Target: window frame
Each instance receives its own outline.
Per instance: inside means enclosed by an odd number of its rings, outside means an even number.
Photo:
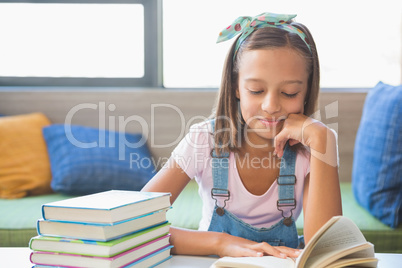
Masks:
[[[162,74],[163,67],[162,62],[162,0],[86,0],[82,1],[74,0],[51,0],[29,1],[25,0],[7,1],[0,0],[0,3],[60,3],[83,4],[142,4],[144,8],[144,25],[147,25],[144,34],[144,76],[139,78],[98,78],[76,77],[20,77],[0,76],[0,86],[24,86],[30,86],[31,87],[40,86],[59,87],[57,86],[76,87],[163,87]]]

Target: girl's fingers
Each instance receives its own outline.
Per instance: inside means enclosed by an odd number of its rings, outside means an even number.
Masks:
[[[266,255],[270,255],[281,258],[285,258],[288,256],[284,253],[283,253],[277,249],[266,243],[260,243],[262,244],[261,251],[265,253]]]
[[[254,249],[247,247],[241,247],[231,252],[229,256],[246,257],[260,257],[264,255],[260,250]]]
[[[287,119],[285,119],[283,127],[281,131],[275,136],[274,142],[275,152],[278,157],[282,157],[284,148],[287,141],[289,141],[289,145],[292,146],[298,143],[303,143],[303,135],[304,125],[307,120],[304,115],[294,114],[290,114]]]
[[[276,248],[283,253],[290,257],[296,258],[297,257],[301,254],[302,250],[298,249],[289,248],[287,247],[281,247],[283,246]]]
[[[222,248],[222,252],[219,252],[219,256],[224,257],[222,256],[243,257],[260,257],[264,255],[264,250],[260,249],[262,248],[257,245],[261,244],[239,237],[232,236],[228,234],[225,234],[225,238],[223,242]]]
[[[290,257],[295,258],[299,256],[301,251],[300,250],[287,247],[283,246],[273,246],[265,242],[257,243],[243,238],[227,235],[223,242],[222,253],[221,251],[218,255],[222,257],[224,256],[241,257],[260,257],[265,255],[269,255],[274,256],[280,258],[285,258]]]
[[[282,157],[284,149],[286,143],[289,139],[287,132],[287,130],[283,129],[274,139],[274,149],[275,147],[274,154],[275,154],[279,157]]]
[[[267,243],[259,243],[262,244],[263,249],[266,254],[281,258],[292,257],[292,258],[296,258],[301,254],[301,250],[287,247],[283,246],[275,247],[272,246]]]
[[[246,248],[241,254],[242,256],[247,257],[262,257],[264,254],[261,252],[254,250]]]
[[[297,144],[300,143],[299,141],[294,139],[290,139],[289,141],[289,145],[292,146]]]
[[[252,247],[257,251],[261,251],[260,252],[265,254],[266,255],[270,255],[281,258],[285,258],[289,255],[286,252],[286,250],[280,250],[280,247],[274,247],[268,244],[268,243],[263,242],[261,243],[256,244]]]

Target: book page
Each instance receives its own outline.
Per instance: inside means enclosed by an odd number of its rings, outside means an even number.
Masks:
[[[369,246],[365,249],[356,252],[348,255],[331,263],[332,264],[328,266],[328,268],[335,267],[348,266],[352,265],[355,267],[377,267],[378,261],[378,259],[374,258],[375,254],[374,247],[375,246],[370,243],[368,243]]]
[[[267,267],[278,268],[295,268],[295,262],[292,258],[282,259],[277,257],[271,256],[263,256],[261,257],[224,257],[217,260],[210,268],[224,268],[222,267],[231,268],[263,268]]]
[[[370,258],[374,256],[375,256],[374,245],[368,242],[368,244],[371,246],[357,252],[350,254],[344,257],[345,258]]]
[[[351,246],[344,248],[335,250],[330,252],[326,252],[318,255],[316,255],[308,259],[306,263],[306,267],[311,267],[313,266],[318,268],[321,267],[326,267],[330,264],[337,261],[337,260],[342,259],[346,260],[348,255],[352,253],[355,253],[361,250],[365,250],[367,247],[371,247],[372,246],[368,243],[364,243],[366,244],[361,244],[357,246]],[[372,258],[375,256],[371,256]],[[361,259],[363,258],[358,258]]]
[[[330,268],[347,267],[353,266],[354,267],[369,267],[373,268],[377,267],[378,263],[378,260],[375,258],[353,258],[349,259],[341,259],[330,264],[331,265],[326,266],[326,268]]]
[[[320,265],[322,263],[329,263],[330,259],[333,260],[342,257],[359,249],[354,250],[352,249],[358,246],[362,247],[362,249],[372,245],[367,246],[367,242],[365,238],[361,232],[355,224],[349,219],[345,217],[340,217],[332,226],[325,231],[317,241],[312,250],[309,256],[305,266],[308,267],[313,264],[316,266]]]

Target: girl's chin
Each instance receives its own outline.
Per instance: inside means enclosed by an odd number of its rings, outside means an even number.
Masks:
[[[282,120],[274,124],[264,124],[260,120],[258,120],[249,125],[248,124],[247,134],[250,140],[254,138],[251,136],[255,136],[253,137],[256,138],[267,140],[273,140],[277,134],[281,131],[283,126],[283,122]]]
[[[266,124],[260,123],[255,125],[250,131],[257,133],[263,136],[270,136],[274,137],[275,136],[282,130],[283,126],[283,121],[281,121],[274,124]]]
[[[265,129],[254,129],[248,131],[248,135],[249,139],[252,139],[252,135],[253,136],[257,138],[257,137],[268,140],[272,140],[276,137],[275,136],[280,132],[275,130],[273,131],[272,131]]]

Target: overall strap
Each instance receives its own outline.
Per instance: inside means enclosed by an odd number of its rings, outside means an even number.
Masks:
[[[211,190],[211,196],[215,201],[216,207],[217,207],[216,211],[221,217],[224,213],[223,209],[226,205],[226,201],[230,200],[230,193],[228,189],[228,183],[229,161],[229,153],[225,153],[218,156],[214,148],[211,152],[212,160],[212,167],[213,187]],[[224,202],[223,206],[219,206],[217,197],[224,197]],[[212,133],[214,133],[215,124],[215,120],[211,120],[212,129]]]
[[[292,219],[293,211],[296,207],[295,191],[295,187],[296,179],[295,172],[296,152],[290,149],[290,147],[287,142],[284,150],[284,154],[281,160],[280,174],[277,179],[278,189],[278,195],[277,208],[281,211],[284,218],[284,224],[288,226],[292,225]],[[283,208],[290,207],[290,216],[286,217],[285,218]]]

